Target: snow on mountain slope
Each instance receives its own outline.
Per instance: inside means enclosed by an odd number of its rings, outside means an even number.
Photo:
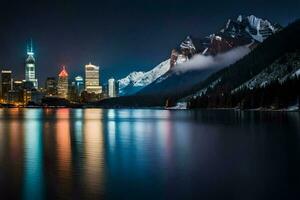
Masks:
[[[137,71],[130,73],[129,75],[124,78],[119,80],[118,83],[119,81],[119,85],[120,89],[121,89],[127,86],[131,83],[134,83],[140,79],[144,76],[144,72],[135,72]]]
[[[164,61],[151,70],[146,72],[133,72],[124,78],[119,80],[119,84],[120,92],[121,95],[125,95],[128,93],[125,91],[129,91],[129,88],[134,87],[141,89],[146,86],[148,85],[167,72],[170,68],[170,59]]]
[[[183,99],[185,99],[196,98],[194,97],[205,95],[208,89],[212,89],[223,79],[219,78],[218,79],[214,81],[208,86],[204,88],[199,91],[198,90],[195,94],[194,92],[193,94],[188,96]]]
[[[193,51],[194,53],[196,50],[196,48],[194,44],[193,43],[192,38],[191,40],[190,36],[186,36],[188,37],[180,44],[180,48],[183,49],[188,49]]]
[[[190,93],[192,88],[193,88],[202,81],[212,74],[223,68],[232,64],[246,55],[251,51],[247,46],[241,46],[243,47],[238,47],[227,52],[213,56],[207,56],[200,54],[196,55],[187,61],[183,63],[177,65],[172,68],[169,72],[165,74],[161,77],[138,92],[139,95],[144,95],[165,96],[183,96]]]
[[[267,20],[265,20],[258,18],[253,15],[247,17],[250,27],[247,27],[246,30],[254,39],[260,42],[262,42],[269,36],[277,31],[278,29]]]
[[[276,81],[277,80],[282,83],[286,81],[289,78],[293,78],[298,75],[299,72],[300,74],[300,53],[298,52],[296,53],[289,53],[277,60],[271,65],[255,76],[251,79],[232,91],[233,93],[238,91],[244,88],[253,89],[257,87],[264,87],[271,83],[272,81]]]
[[[291,76],[291,78],[295,78],[293,77],[297,78],[295,77],[300,77],[300,69],[298,69],[298,70],[294,72]]]
[[[251,15],[247,17],[248,20],[251,27],[257,29],[255,30],[259,30],[263,28],[270,28],[273,32],[275,29],[271,23],[267,20],[264,20],[253,15]]]
[[[156,82],[161,82],[169,78],[169,74],[167,72],[174,67],[189,61],[198,54],[201,54],[205,56],[215,56],[221,53],[225,53],[237,47],[248,45],[251,50],[259,43],[280,29],[280,27],[273,24],[268,21],[254,16],[255,15],[245,16],[239,15],[237,19],[233,20],[229,19],[224,27],[218,31],[204,38],[195,38],[188,36],[177,47],[173,49],[170,58],[157,66],[148,72],[134,72],[119,81],[120,90],[118,94],[123,95],[133,94],[156,80]]]
[[[157,66],[151,70],[143,74],[145,75],[134,84],[136,86],[145,86],[151,83],[157,79],[159,77],[164,74],[169,70],[170,66],[170,61],[169,59],[161,63]]]
[[[220,53],[223,53],[233,48],[247,44],[251,43],[251,47],[255,48],[258,44],[262,42],[271,35],[277,32],[283,28],[279,24],[272,23],[267,20],[259,18],[253,15],[245,16],[240,15],[235,19],[228,19],[224,26],[220,30],[213,33],[203,38],[199,38],[188,36],[181,42],[179,46],[175,49],[176,51],[171,58],[171,63],[176,63],[176,59],[180,57],[177,55],[183,55],[189,59],[196,54],[202,53],[204,55],[216,55]]]

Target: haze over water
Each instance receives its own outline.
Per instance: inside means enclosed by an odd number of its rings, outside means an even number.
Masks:
[[[0,198],[45,199],[88,199],[92,198],[123,199],[210,199],[214,198],[223,199],[284,199],[299,195],[300,177],[300,113],[261,112],[211,111],[186,111],[122,109],[118,110],[86,109],[19,109],[0,109]]]

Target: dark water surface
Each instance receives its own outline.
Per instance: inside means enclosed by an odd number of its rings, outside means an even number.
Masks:
[[[289,113],[218,111],[190,111],[142,110],[60,109],[0,109],[0,199],[141,199],[299,199],[300,185],[300,113]]]

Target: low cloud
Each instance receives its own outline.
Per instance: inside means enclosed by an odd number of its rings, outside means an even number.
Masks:
[[[209,69],[207,68],[214,70],[220,69],[228,66],[234,63],[246,55],[250,52],[250,49],[246,46],[241,46],[228,51],[226,53],[222,53],[218,54],[215,56],[211,56],[199,55],[201,54],[196,55],[187,62],[180,64],[176,65],[173,69],[176,73],[182,73],[191,70],[200,70]]]

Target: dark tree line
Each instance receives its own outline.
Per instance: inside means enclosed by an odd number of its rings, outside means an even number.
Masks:
[[[292,80],[290,79],[281,84],[277,81],[273,82],[264,88],[256,88],[252,90],[248,89],[243,89],[236,93],[232,94],[231,91],[252,78],[280,58],[282,63],[286,63],[285,56],[290,53],[299,53],[300,47],[300,39],[299,35],[300,31],[300,20],[297,20],[278,33],[272,36],[267,39],[250,53],[242,59],[238,61],[234,64],[212,75],[198,86],[200,88],[204,88],[211,84],[214,81],[221,78],[221,81],[213,88],[209,88],[205,96],[199,97],[190,101],[191,107],[202,108],[218,108],[222,107],[231,108],[237,107],[242,109],[259,108],[261,107],[278,109],[290,106],[299,102],[299,77]]]
[[[299,52],[300,48],[300,20],[297,20],[276,34],[273,35],[268,38],[251,52],[242,59],[238,61],[230,66],[223,69],[212,75],[198,85],[198,90],[202,88],[207,86],[217,79],[221,78],[219,85],[227,85],[232,87],[229,89],[233,89],[250,79],[259,73],[264,69],[269,66],[277,59],[288,53]]]
[[[191,108],[230,108],[251,109],[260,108],[273,109],[277,109],[286,108],[292,105],[299,104],[300,98],[300,77],[296,78],[287,80],[282,84],[277,81],[271,83],[265,87],[259,87],[252,89],[243,89],[235,93],[227,92],[226,93],[222,92],[215,91],[211,93],[208,91],[209,95],[205,95],[191,100],[190,105]]]

